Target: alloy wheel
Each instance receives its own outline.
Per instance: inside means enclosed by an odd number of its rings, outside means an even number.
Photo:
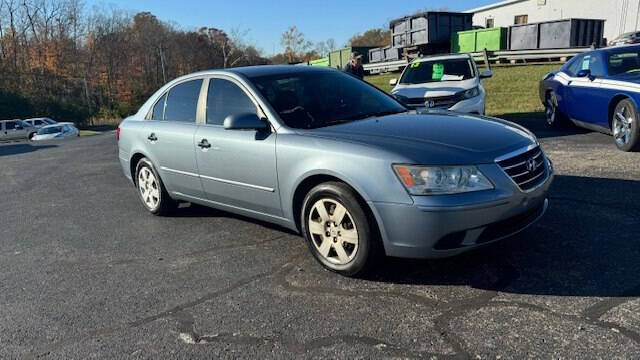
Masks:
[[[160,190],[155,175],[146,165],[140,169],[138,176],[138,188],[142,199],[145,205],[151,210],[157,209],[160,199]]]
[[[557,116],[557,100],[556,95],[552,94],[547,97],[545,111],[547,122],[549,125],[553,125],[555,123]]]
[[[616,143],[620,146],[624,146],[628,144],[631,140],[633,130],[632,126],[634,119],[634,114],[626,104],[616,109],[614,116],[613,123],[613,133]]]
[[[353,219],[346,207],[335,200],[327,198],[323,198],[315,202],[309,214],[308,223],[308,230],[315,248],[322,257],[331,263],[337,265],[343,265],[347,264],[353,260],[357,254],[359,242],[358,233]]]

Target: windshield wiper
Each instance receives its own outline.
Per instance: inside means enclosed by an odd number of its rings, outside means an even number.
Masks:
[[[390,110],[388,111],[384,111],[373,113],[356,114],[351,116],[331,121],[324,122],[321,127],[325,127],[344,123],[371,118],[402,113],[406,113],[406,110]]]

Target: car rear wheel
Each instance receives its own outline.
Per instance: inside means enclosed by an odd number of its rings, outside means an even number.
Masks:
[[[553,91],[546,95],[545,108],[545,113],[547,124],[552,127],[560,127],[566,124],[565,118],[558,108],[558,102],[557,95]]]
[[[146,158],[142,158],[138,163],[136,167],[136,185],[138,193],[144,207],[150,212],[155,215],[168,215],[178,204],[169,195],[165,188],[152,163]]]
[[[353,190],[345,184],[337,182],[330,182],[315,186],[304,199],[301,223],[304,236],[312,253],[318,262],[328,269],[346,276],[361,276],[366,274],[380,257],[379,240],[375,237],[376,232],[372,230],[372,221],[367,217],[362,204]]]
[[[636,151],[640,146],[640,128],[637,109],[634,103],[628,99],[624,99],[618,103],[613,113],[612,126],[612,130],[616,145],[621,151]]]

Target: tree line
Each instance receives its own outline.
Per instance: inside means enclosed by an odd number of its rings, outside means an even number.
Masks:
[[[116,7],[101,7],[87,11],[80,0],[0,0],[0,118],[24,118],[32,116],[50,116],[62,120],[84,121],[90,118],[119,118],[134,113],[141,103],[166,82],[181,75],[204,69],[261,64],[268,62],[255,47],[245,44],[239,31],[226,32],[217,28],[203,27],[195,31],[186,31],[159,20],[152,13],[144,12],[133,15]]]
[[[49,116],[62,121],[75,121],[81,125],[89,119],[118,119],[131,114],[154,92],[165,83],[178,76],[205,69],[275,63],[290,63],[323,57],[336,48],[334,40],[313,44],[305,39],[303,34],[294,27],[289,28],[282,36],[283,53],[265,59],[260,50],[244,41],[247,32],[235,30],[229,32],[213,27],[205,27],[195,30],[184,30],[175,25],[160,20],[148,12],[133,14],[116,7],[95,7],[87,10],[81,0],[0,0],[0,119]],[[386,41],[387,34],[374,31],[355,36],[349,41],[358,44]]]

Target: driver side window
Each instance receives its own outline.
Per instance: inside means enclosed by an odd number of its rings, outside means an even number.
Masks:
[[[584,59],[584,55],[578,56],[580,57],[575,58],[574,62],[569,66],[568,71],[569,75],[573,77],[575,77],[580,70],[582,70],[583,63]]]
[[[257,114],[257,109],[254,103],[240,87],[234,83],[228,80],[217,78],[212,78],[209,82],[207,101],[206,123],[212,125],[223,125],[225,118],[232,115],[247,113]]]

